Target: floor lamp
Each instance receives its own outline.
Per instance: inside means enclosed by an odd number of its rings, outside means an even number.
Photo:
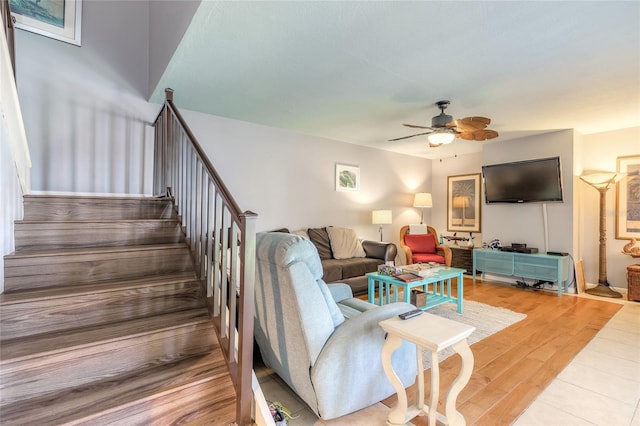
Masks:
[[[606,256],[606,194],[610,187],[623,178],[624,174],[612,172],[595,172],[581,176],[579,178],[599,191],[600,195],[599,234],[599,277],[597,286],[585,290],[586,293],[597,296],[613,298],[622,298],[621,294],[611,288],[607,279]]]

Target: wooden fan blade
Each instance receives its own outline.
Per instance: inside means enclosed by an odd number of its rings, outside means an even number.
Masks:
[[[486,139],[491,139],[495,138],[499,136],[498,132],[490,129],[485,129],[484,131]]]
[[[487,127],[491,122],[490,118],[482,117],[467,117],[462,119],[457,120],[457,126],[462,132],[481,130]]]
[[[396,141],[405,139],[415,137],[415,136],[426,135],[432,133],[431,131],[429,132],[421,133],[408,136],[402,137],[397,138],[389,140],[387,141]]]
[[[418,125],[407,124],[403,124],[403,126],[410,127],[410,128],[427,129],[432,130],[432,128],[430,127]]]
[[[458,134],[455,136],[464,140],[474,140],[474,133],[472,132],[462,132]]]
[[[492,139],[498,136],[498,132],[490,129],[481,129],[481,130],[462,132],[455,136],[462,139],[467,140],[483,141],[488,139]]]

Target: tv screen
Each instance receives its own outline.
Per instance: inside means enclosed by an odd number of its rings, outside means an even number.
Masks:
[[[484,180],[485,196],[486,203],[515,203],[538,202],[554,202],[563,201],[560,161],[559,157],[548,158],[482,166],[482,171]]]

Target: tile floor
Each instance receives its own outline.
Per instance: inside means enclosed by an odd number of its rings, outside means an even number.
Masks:
[[[552,382],[514,423],[514,426],[548,426],[552,425],[611,426],[640,426],[640,303],[622,301],[623,307]]]
[[[624,303],[623,307],[521,415],[512,425],[516,426],[640,426],[640,303],[612,298],[612,303]],[[328,421],[319,420],[306,406],[276,375],[270,374],[270,370],[256,366],[256,373],[266,399],[270,401],[279,401],[292,412],[294,419],[288,420],[289,426],[357,426],[384,425],[389,408],[380,403],[344,417]],[[575,297],[593,297],[585,294]]]

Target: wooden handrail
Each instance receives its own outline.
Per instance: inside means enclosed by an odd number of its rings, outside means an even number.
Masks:
[[[253,333],[256,232],[255,221],[258,215],[249,211],[242,212],[173,102],[173,90],[165,89],[166,100],[154,124],[155,132],[154,165],[154,194],[167,194],[174,198],[176,209],[182,223],[198,277],[203,286],[210,314],[236,390],[237,398],[237,425],[252,425],[252,401]]]

